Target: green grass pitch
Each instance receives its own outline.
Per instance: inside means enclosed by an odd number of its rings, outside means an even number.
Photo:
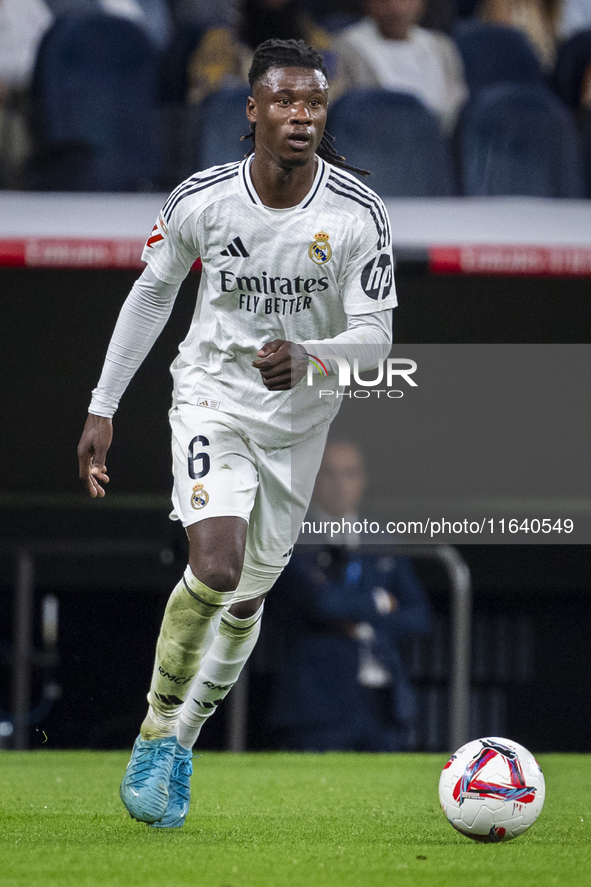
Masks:
[[[462,887],[549,887],[591,887],[591,755],[546,755],[539,758],[546,777],[546,803],[538,821],[527,834],[505,845],[479,845],[457,834],[446,821],[438,805],[437,786],[445,755],[267,754],[206,753],[195,761],[192,810],[183,829],[162,832],[130,820],[118,799],[118,785],[129,755],[121,752],[38,752],[24,753],[0,752],[0,884],[4,887],[186,887],[405,887],[411,885]]]

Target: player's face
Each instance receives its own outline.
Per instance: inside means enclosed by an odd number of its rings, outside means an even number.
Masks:
[[[328,101],[328,84],[321,71],[303,68],[270,68],[254,85],[253,92],[247,103],[247,118],[252,123],[256,123],[256,155],[264,154],[272,161],[285,168],[302,167],[312,160],[322,138],[326,121]]]

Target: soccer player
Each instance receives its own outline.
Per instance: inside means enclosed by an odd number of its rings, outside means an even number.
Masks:
[[[272,40],[257,48],[250,73],[251,94],[246,107],[254,148],[244,160],[199,172],[174,190],[159,215],[142,255],[148,265],[133,287],[120,313],[79,446],[80,474],[92,497],[103,497],[109,480],[105,463],[112,436],[111,418],[129,381],[164,326],[181,283],[198,256],[202,260],[202,273],[193,321],[172,368],[174,395],[170,416],[173,445],[173,518],[181,519],[189,540],[189,564],[167,603],[159,637],[146,714],[119,792],[131,817],[159,827],[181,827],[188,812],[192,749],[202,725],[236,681],[257,640],[264,598],[287,563],[309,502],[330,422],[338,408],[336,362],[328,361],[321,387],[335,395],[327,398],[305,383],[310,352],[331,346],[354,350],[361,369],[375,366],[391,341],[391,309],[395,304],[389,224],[381,199],[345,170],[350,170],[324,134],[328,101],[327,79],[321,56],[302,42]]]

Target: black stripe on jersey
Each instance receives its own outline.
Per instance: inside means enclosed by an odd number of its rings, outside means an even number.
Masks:
[[[237,176],[238,172],[236,171],[224,176],[219,177],[212,181],[208,181],[204,184],[200,183],[198,187],[195,187],[185,191],[177,197],[173,204],[169,208],[164,220],[168,222],[172,213],[179,202],[186,197],[204,190],[217,184]]]
[[[245,163],[242,170],[242,174],[243,182],[245,186],[247,192],[252,202],[256,205],[258,205],[256,200],[251,191],[248,184],[248,178],[246,172],[247,164]]]
[[[170,196],[162,212],[163,217],[166,222],[169,221],[173,211],[179,202],[186,197],[224,181],[228,180],[238,175],[238,170],[236,169],[228,174],[222,175],[220,173],[224,172],[230,167],[221,167],[219,173],[203,178],[195,177],[188,181],[184,186],[180,186]]]
[[[378,234],[378,250],[385,246],[389,246],[391,241],[390,224],[382,202],[374,193],[360,183],[351,181],[340,175],[333,169],[328,179],[348,191],[352,192],[349,194],[342,194],[343,197],[349,197],[369,209],[373,218]],[[381,225],[379,224],[371,207],[376,210],[379,216]]]
[[[164,205],[162,212],[167,212],[168,208],[173,200],[179,195],[200,181],[207,181],[212,178],[221,174],[227,170],[238,165],[238,162],[233,162],[215,167],[211,177],[204,178],[202,171],[195,174],[188,179],[182,182],[172,191]]]
[[[341,196],[347,197],[368,209],[374,221],[378,234],[377,250],[381,249],[385,244],[382,240],[384,233],[372,206],[368,203],[349,193],[339,190],[331,184],[330,185],[330,179],[326,186],[326,187],[335,193]]]
[[[388,221],[383,202],[376,193],[372,191],[362,183],[344,176],[337,167],[331,168],[331,178],[336,182],[342,185],[348,190],[352,191],[359,196],[370,201],[377,208],[386,228]]]
[[[345,193],[337,190],[329,184],[326,185],[336,193],[354,200],[369,209],[372,216],[378,232],[378,250],[390,244],[391,238],[389,222],[381,201],[378,197],[362,186],[352,182],[337,174],[332,171],[329,177],[329,182],[333,182],[351,193]],[[381,222],[379,222],[373,210],[377,210]]]
[[[172,200],[180,194],[199,182],[205,182],[239,165],[240,160],[229,163],[224,163],[219,166],[211,166],[212,172],[210,176],[204,177],[203,171],[197,172],[194,175],[182,182],[172,191],[163,207],[163,211],[167,209]]]
[[[333,181],[337,182],[346,189],[371,202],[376,209],[381,219],[384,231],[383,246],[388,246],[391,242],[391,234],[389,220],[386,210],[381,199],[361,183],[353,182],[341,175],[337,171],[333,171],[331,175]]]
[[[307,208],[312,202],[316,196],[324,178],[325,169],[323,168],[320,173],[316,187],[313,193],[308,201],[303,205],[303,209]],[[319,157],[319,162],[325,166],[324,161]]]

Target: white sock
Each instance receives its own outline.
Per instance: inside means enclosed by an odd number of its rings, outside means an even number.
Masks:
[[[262,605],[254,615],[245,619],[240,619],[232,615],[226,608],[223,612],[217,635],[204,658],[180,713],[178,725],[178,741],[184,748],[191,749],[195,743],[204,724],[237,681],[239,676],[253,649],[259,636],[263,607]]]
[[[150,706],[140,732],[143,739],[153,739],[176,734],[179,713],[200,665],[206,646],[212,642],[211,623],[233,596],[234,592],[221,592],[211,589],[199,581],[188,566],[184,575],[171,594],[165,612],[157,644],[154,668],[148,699]]]

